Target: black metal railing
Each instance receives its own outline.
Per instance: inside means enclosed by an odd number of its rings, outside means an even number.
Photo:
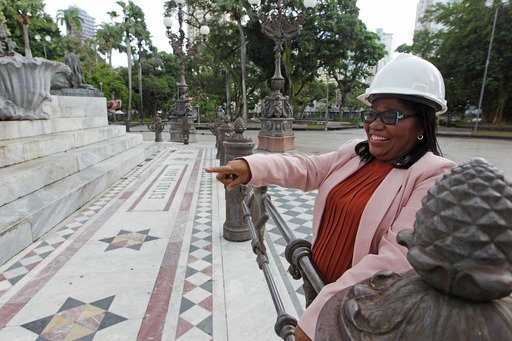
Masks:
[[[270,196],[267,192],[267,186],[257,187],[244,186],[239,198],[242,208],[244,221],[249,229],[252,239],[251,243],[259,268],[263,271],[277,314],[275,329],[276,334],[284,340],[290,341],[295,340],[294,329],[297,324],[297,320],[286,312],[279,292],[271,272],[264,242],[265,226],[268,219],[272,219],[286,242],[285,256],[290,265],[289,271],[294,279],[304,279],[305,286],[312,286],[314,296],[321,290],[324,285],[311,260],[311,243],[307,240],[296,238],[293,232],[284,220],[272,202]],[[306,298],[306,303],[312,299]]]

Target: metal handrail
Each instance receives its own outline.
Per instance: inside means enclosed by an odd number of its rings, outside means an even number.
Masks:
[[[258,187],[252,188],[245,185],[240,192],[240,200],[243,214],[243,218],[250,232],[252,249],[257,257],[256,259],[259,267],[263,272],[278,316],[275,325],[275,333],[284,340],[291,341],[295,340],[294,329],[297,324],[297,320],[286,312],[278,290],[269,266],[269,262],[264,241],[265,224],[270,217],[272,219],[287,242],[287,246],[285,251],[286,259],[290,263],[292,276],[297,280],[303,275],[310,281],[315,291],[318,293],[324,285],[315,268],[311,260],[311,245],[308,241],[296,238],[293,232],[283,219],[271,201],[270,195],[267,192],[267,186]]]

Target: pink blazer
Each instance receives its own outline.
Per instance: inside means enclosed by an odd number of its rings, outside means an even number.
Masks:
[[[314,301],[305,311],[299,320],[299,325],[311,339],[314,339],[316,324],[320,311],[328,299],[346,287],[353,285],[383,270],[390,270],[399,273],[406,273],[411,267],[406,258],[407,249],[396,242],[397,233],[403,229],[412,229],[417,211],[421,208],[422,199],[441,176],[449,171],[455,166],[453,162],[428,152],[408,169],[393,168],[371,197],[362,215],[356,237],[352,265],[337,281],[325,286]],[[355,172],[362,164],[354,149],[361,140],[352,140],[343,145],[336,151],[321,155],[299,155],[287,156],[272,154],[256,154],[244,158],[249,164],[252,175],[249,185],[258,186],[271,184],[308,191],[318,189],[317,198],[314,205],[313,224],[313,243],[318,231],[327,196],[333,187]]]

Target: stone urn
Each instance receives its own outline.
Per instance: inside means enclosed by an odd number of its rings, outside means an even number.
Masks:
[[[71,72],[68,66],[62,63],[50,61],[42,58],[27,58],[18,54],[11,56],[5,56],[0,58],[0,120],[25,120],[48,119],[50,116],[42,110],[42,103],[46,100],[50,100],[50,87],[52,75],[57,72]]]

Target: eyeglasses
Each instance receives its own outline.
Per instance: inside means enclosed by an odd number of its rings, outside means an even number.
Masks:
[[[381,112],[377,112],[372,110],[368,110],[361,113],[361,119],[363,123],[371,124],[378,118],[380,118],[381,122],[386,125],[397,125],[400,120],[410,117],[416,116],[418,115],[405,115],[397,111],[392,110],[388,110]]]

